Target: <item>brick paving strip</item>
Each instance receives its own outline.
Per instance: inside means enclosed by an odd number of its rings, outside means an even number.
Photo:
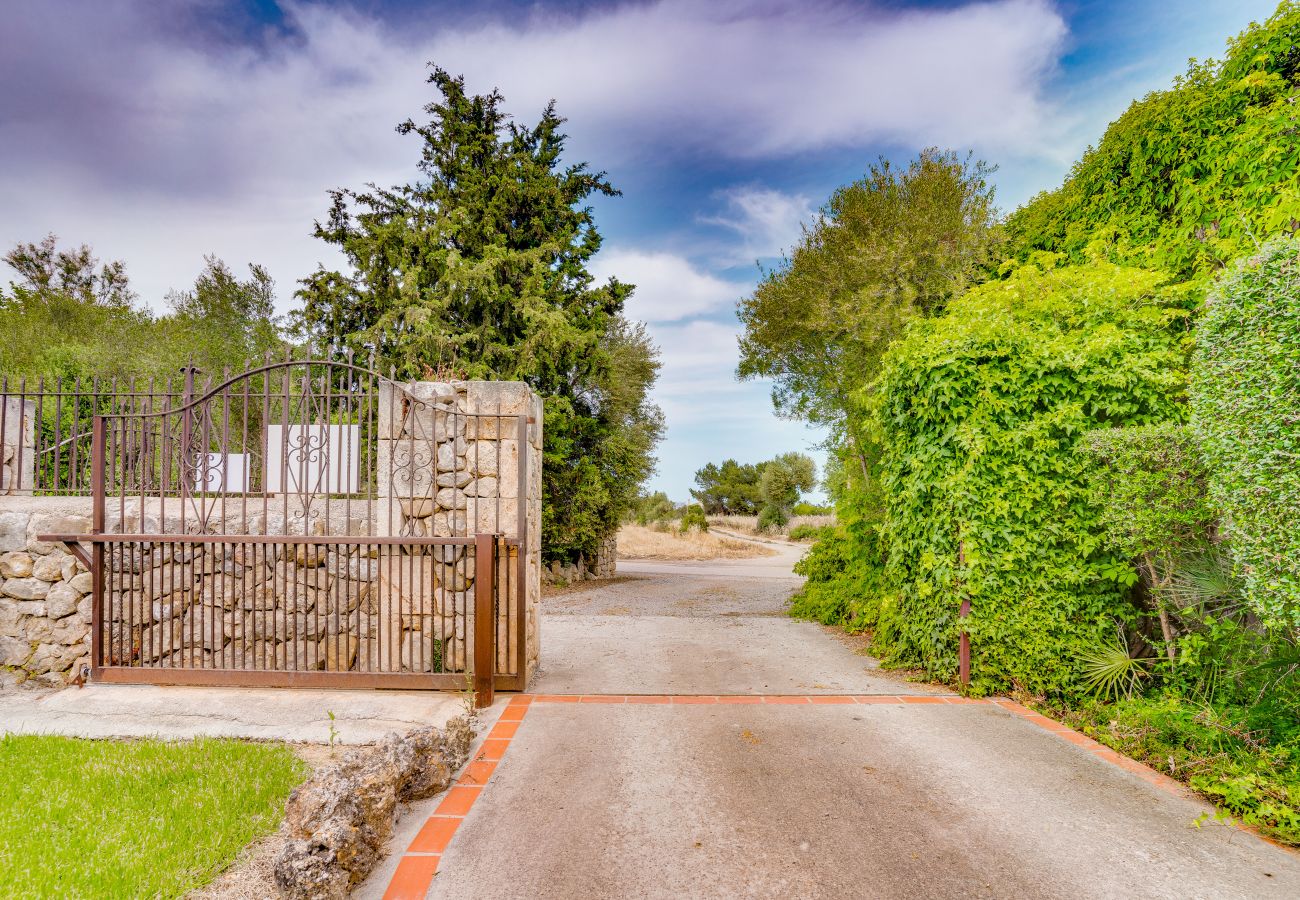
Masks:
[[[532,704],[689,705],[833,705],[856,704],[992,705],[1013,714],[1166,792],[1183,797],[1196,797],[1185,785],[1078,732],[1068,726],[1009,699],[922,695],[520,695],[514,695],[472,760],[404,852],[385,894],[383,900],[420,900],[427,895],[442,854],[500,762]],[[1237,828],[1283,849],[1293,849],[1260,834],[1257,830],[1234,820]]]

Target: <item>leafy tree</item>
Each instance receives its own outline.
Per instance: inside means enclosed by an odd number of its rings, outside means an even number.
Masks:
[[[647,526],[659,522],[665,522],[676,517],[678,513],[676,506],[664,492],[657,491],[648,495],[641,494],[633,501],[627,515],[630,520],[641,526]]]
[[[763,466],[760,482],[760,493],[765,510],[779,510],[783,518],[787,519],[804,492],[811,491],[816,485],[816,473],[814,461],[808,455],[792,452],[778,456]]]
[[[1165,270],[1183,279],[1212,275],[1271,235],[1300,228],[1300,142],[1295,138],[1300,116],[1300,2],[1285,0],[1265,24],[1253,24],[1231,42],[1223,61],[1192,62],[1170,90],[1150,93],[1110,125],[1099,144],[1085,153],[1061,188],[1040,195],[1009,217],[1008,229],[1014,253],[1022,259],[1037,249],[1063,252],[1076,262],[1102,248],[1115,260]]]
[[[208,257],[192,291],[169,293],[170,312],[158,318],[138,301],[121,260],[101,265],[87,245],[61,251],[53,234],[38,244],[20,244],[4,257],[18,276],[7,293],[0,291],[0,370],[11,375],[75,378],[155,376],[165,378],[191,362],[210,375],[219,375],[226,366],[237,371],[245,362],[283,344],[274,310],[274,284],[263,268],[251,265],[251,279],[240,282],[220,259]]]
[[[995,209],[988,165],[930,148],[900,171],[883,158],[863,179],[837,189],[787,261],[764,276],[752,295],[739,304],[742,325],[740,378],[774,378],[773,400],[779,413],[832,429],[831,445],[852,460],[861,481],[873,482],[873,464],[877,454],[861,392],[877,378],[883,353],[913,319],[940,314],[950,299],[981,278],[996,248]]]
[[[691,494],[703,507],[706,513],[713,515],[756,515],[761,504],[760,480],[765,463],[751,464],[741,464],[732,459],[727,459],[720,466],[711,462],[697,471],[694,478],[697,488],[691,489]]]
[[[278,318],[274,312],[275,284],[265,268],[255,264],[249,266],[250,278],[239,280],[223,261],[213,256],[208,256],[192,290],[171,292],[168,296],[169,314],[158,320],[157,329],[174,357],[193,360],[200,369],[216,378],[226,369],[237,373],[266,353],[284,347]]]
[[[586,266],[602,244],[588,199],[619,194],[604,175],[581,164],[560,166],[566,138],[552,102],[534,127],[509,122],[501,94],[467,95],[463,79],[436,68],[429,79],[441,96],[425,108],[429,120],[421,125],[407,119],[397,130],[420,138],[419,179],[398,187],[335,191],[327,220],[316,225],[315,235],[339,249],[349,264],[347,273],[320,269],[302,282],[299,327],[315,341],[334,351],[371,345],[405,377],[419,377],[431,368],[453,371],[464,378],[524,380],[545,400],[543,549],[551,556],[570,558],[593,554],[635,496],[635,487],[654,465],[650,452],[663,426],[647,396],[657,372],[656,352],[644,332],[622,320],[623,305],[633,287],[613,279],[596,285]]]
[[[101,264],[87,245],[68,250],[59,250],[56,236],[49,235],[39,243],[21,243],[3,257],[18,277],[0,297],[0,369],[11,375],[81,377],[130,374],[141,355],[146,369],[155,367],[154,352],[159,349],[140,337],[152,321],[147,311],[138,306],[122,261]]]

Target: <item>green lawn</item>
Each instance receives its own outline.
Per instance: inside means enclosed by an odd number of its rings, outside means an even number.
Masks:
[[[307,768],[286,746],[213,739],[189,741],[98,741],[49,736],[0,736],[0,891],[6,896],[33,898],[176,897],[210,881],[246,844],[278,827],[287,793],[305,777]]]

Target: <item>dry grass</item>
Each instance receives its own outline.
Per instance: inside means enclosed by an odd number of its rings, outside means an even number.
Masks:
[[[731,539],[704,532],[692,531],[682,534],[672,531],[662,532],[634,525],[624,525],[618,533],[618,557],[625,559],[700,560],[756,558],[773,555],[775,551],[760,545]]]
[[[719,516],[708,516],[709,524],[745,534],[761,537],[788,537],[792,529],[805,525],[813,527],[820,527],[836,524],[836,517],[831,515],[793,516],[785,526],[760,533],[757,527],[758,517],[737,515]]]

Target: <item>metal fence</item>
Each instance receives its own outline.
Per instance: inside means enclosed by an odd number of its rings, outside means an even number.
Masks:
[[[0,377],[0,492],[8,494],[87,495],[91,494],[91,427],[95,415],[119,415],[138,408],[162,409],[184,403],[184,375],[164,379],[135,377],[113,378],[54,378]],[[197,386],[206,387],[207,378]]]
[[[17,408],[29,435],[2,429],[16,489],[39,494],[89,494],[93,499],[92,535],[61,536],[94,574],[93,675],[106,680],[199,683],[460,687],[469,673],[512,686],[525,680],[523,590],[530,478],[526,451],[530,418],[527,411],[472,408],[462,391],[448,384],[400,384],[350,361],[284,360],[217,379],[190,370],[174,381],[39,384],[6,393],[2,410]],[[24,470],[22,459],[42,460]]]

